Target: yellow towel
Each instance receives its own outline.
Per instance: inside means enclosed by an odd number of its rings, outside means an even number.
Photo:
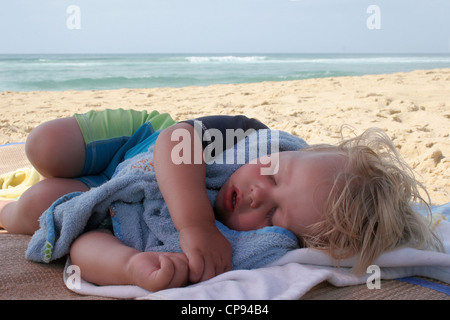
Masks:
[[[0,176],[0,199],[16,199],[20,197],[24,191],[36,183],[40,180],[40,174],[33,168],[23,168],[1,175]]]

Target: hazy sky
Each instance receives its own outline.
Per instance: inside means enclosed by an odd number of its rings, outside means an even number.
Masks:
[[[20,0],[0,0],[0,53],[328,53],[450,53],[450,0],[445,0],[219,0]]]

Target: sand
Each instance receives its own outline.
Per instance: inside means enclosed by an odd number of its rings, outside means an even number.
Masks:
[[[132,108],[138,110],[156,110],[170,113],[176,121],[210,114],[242,114],[259,119],[271,128],[284,130],[302,137],[309,143],[334,143],[339,141],[342,125],[350,125],[358,134],[370,127],[380,127],[391,137],[404,158],[414,169],[427,188],[435,204],[450,202],[450,69],[432,70],[422,70],[406,73],[313,79],[283,82],[270,82],[243,84],[219,85],[200,87],[137,89],[45,92],[0,92],[0,144],[25,141],[28,133],[40,123],[54,118],[70,116],[75,113],[112,108]]]

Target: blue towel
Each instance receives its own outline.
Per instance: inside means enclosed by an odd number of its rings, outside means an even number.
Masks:
[[[111,218],[114,234],[125,244],[141,251],[168,252],[181,252],[178,234],[157,184],[152,162],[154,144],[148,150],[122,162],[117,168],[112,179],[100,186],[83,193],[77,192],[66,195],[57,200],[40,218],[40,229],[33,235],[26,253],[26,258],[33,261],[48,263],[69,253],[70,247],[74,240],[83,233],[100,227],[105,220]],[[252,159],[261,156],[262,152],[298,150],[307,144],[301,139],[282,131],[259,130],[253,133],[207,163],[206,182],[208,196],[212,206],[220,188],[235,170]],[[291,250],[298,248],[298,242],[294,234],[287,230],[279,227],[269,227],[252,231],[234,231],[217,221],[217,227],[229,241],[232,247],[233,269],[251,269],[264,266],[278,259]],[[245,161],[239,160],[239,154],[245,154]],[[236,161],[229,162],[233,155]],[[254,152],[255,148],[262,151]]]

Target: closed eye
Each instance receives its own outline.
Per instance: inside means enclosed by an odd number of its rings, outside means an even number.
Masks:
[[[272,222],[273,216],[274,216],[277,209],[276,207],[273,207],[268,213],[266,217],[267,222],[269,226],[273,226],[273,220]]]
[[[271,182],[272,183],[275,185],[277,185],[277,182],[275,178],[275,175],[267,175],[268,178]]]

